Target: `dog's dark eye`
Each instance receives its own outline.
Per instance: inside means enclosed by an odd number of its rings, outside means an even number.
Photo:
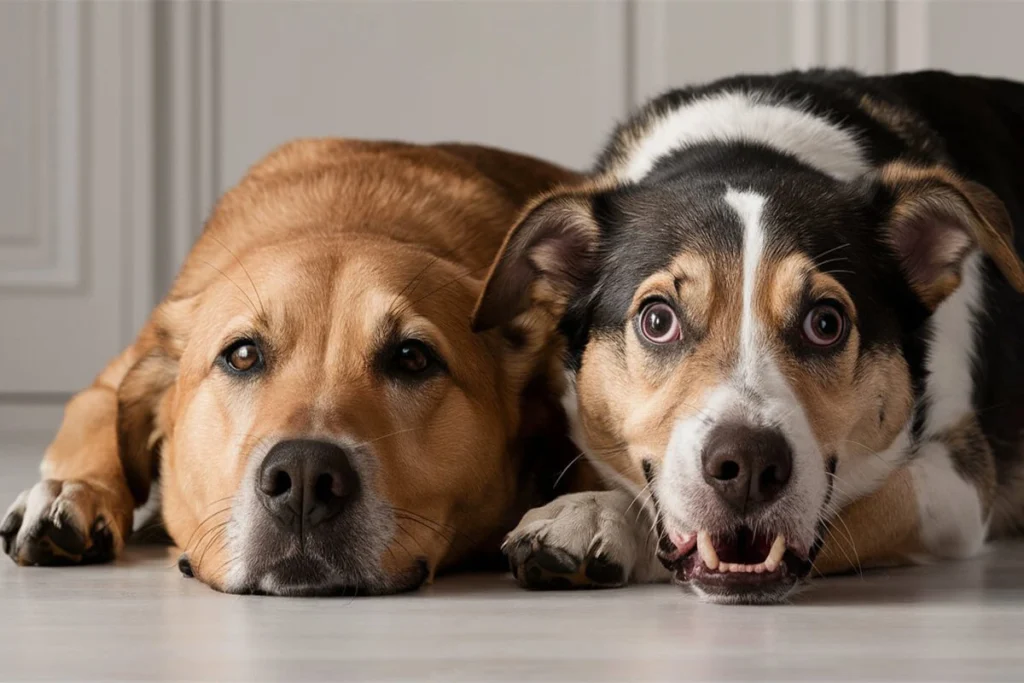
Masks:
[[[837,305],[830,303],[820,303],[812,308],[805,316],[802,329],[804,338],[812,344],[819,347],[830,347],[839,342],[844,336],[846,329],[845,317]]]
[[[234,342],[222,352],[221,357],[228,369],[236,373],[245,374],[257,371],[263,367],[263,356],[257,344],[252,339],[245,339]]]
[[[433,353],[426,344],[417,340],[405,340],[397,347],[393,360],[394,367],[405,374],[414,375],[421,374],[433,368],[437,362]]]
[[[640,331],[647,340],[657,344],[664,344],[679,340],[681,334],[681,327],[677,316],[672,308],[664,302],[653,302],[644,306],[640,313],[639,322]]]

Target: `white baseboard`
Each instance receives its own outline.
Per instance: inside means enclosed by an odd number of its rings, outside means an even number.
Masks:
[[[67,397],[52,401],[7,401],[0,398],[0,440],[5,442],[46,443],[54,436],[62,418]]]

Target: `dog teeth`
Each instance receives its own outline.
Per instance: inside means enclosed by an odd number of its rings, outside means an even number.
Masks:
[[[720,563],[709,533],[706,531],[700,531],[697,535],[697,547],[701,558],[707,568],[711,570],[715,570],[720,568]],[[724,567],[728,565],[723,565],[721,571],[727,571]]]
[[[753,564],[732,563],[720,561],[711,539],[711,535],[706,531],[699,531],[696,536],[696,544],[699,555],[705,566],[710,570],[722,573],[773,573],[779,568],[786,550],[786,538],[781,534],[777,535],[764,562]],[[671,538],[678,546],[682,541],[689,542],[693,539],[692,534],[687,534]]]
[[[786,544],[785,537],[780,533],[776,538],[767,557],[763,563],[767,571],[773,572],[779,567],[786,550]]]

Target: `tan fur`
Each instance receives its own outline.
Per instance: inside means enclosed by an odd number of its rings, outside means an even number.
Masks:
[[[803,255],[792,255],[777,263],[768,260],[762,266],[756,306],[761,317],[779,338],[788,326],[801,324],[796,307],[804,284],[809,281],[811,296],[816,299],[833,299],[841,302],[851,321],[851,335],[842,353],[830,360],[827,366],[811,366],[794,358],[779,344],[773,344],[773,357],[799,398],[816,438],[823,446],[823,451],[869,457],[871,453],[882,450],[890,444],[909,417],[913,401],[909,369],[898,348],[876,350],[858,357],[857,311],[849,295],[836,279],[817,270],[811,260]]]
[[[909,471],[902,467],[892,473],[881,488],[846,507],[841,516],[831,524],[820,553],[814,562],[814,571],[819,574],[832,574],[876,566],[886,566],[910,562],[913,556],[924,550],[918,532],[920,523],[913,484]]]
[[[44,459],[45,478],[86,482],[94,488],[95,507],[115,531],[118,553],[130,530],[133,505],[146,496],[155,449],[161,452],[164,520],[171,537],[194,558],[193,569],[201,580],[220,587],[232,563],[220,525],[253,454],[276,438],[301,436],[344,437],[372,445],[377,465],[373,489],[395,507],[407,509],[455,532],[444,534],[408,523],[383,561],[389,572],[407,571],[410,547],[428,559],[431,572],[457,561],[480,544],[505,530],[500,525],[514,521],[522,392],[532,377],[552,373],[556,348],[547,342],[513,350],[497,332],[473,336],[468,322],[493,255],[528,197],[577,176],[545,163],[496,150],[459,145],[423,146],[338,140],[300,140],[273,151],[222,198],[169,293],[134,344],[68,405],[64,423]],[[385,383],[372,370],[372,350],[388,324],[432,341],[446,358],[452,377],[418,390]],[[214,367],[214,358],[236,335],[266,338],[273,372],[248,385],[230,381]],[[127,477],[122,473],[115,419],[120,423]],[[549,416],[534,410],[529,428],[540,427]]]

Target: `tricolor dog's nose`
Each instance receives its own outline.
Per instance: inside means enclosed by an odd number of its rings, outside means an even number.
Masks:
[[[750,512],[776,499],[783,490],[790,478],[792,470],[792,451],[785,437],[776,429],[757,427],[740,424],[723,424],[714,428],[709,435],[702,454],[703,475],[705,480],[729,506],[741,514]]]
[[[257,494],[279,525],[296,533],[304,532],[335,516],[359,495],[360,481],[345,450],[336,444],[323,441],[298,439],[282,441],[273,446],[262,462],[257,480]]]

